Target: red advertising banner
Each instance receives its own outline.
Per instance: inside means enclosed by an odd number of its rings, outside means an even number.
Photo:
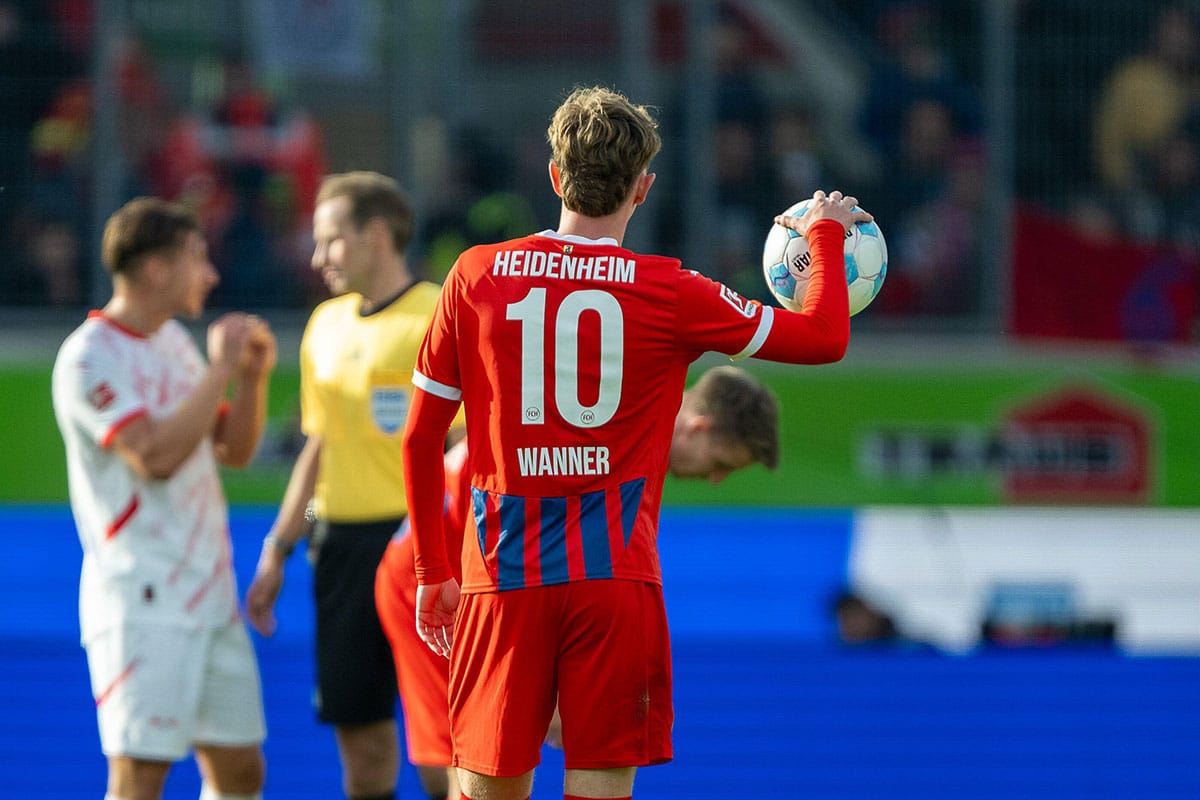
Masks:
[[[1095,240],[1082,235],[1062,219],[1028,207],[1018,207],[1015,213],[1010,333],[1018,336],[1092,340],[1190,342],[1196,318],[1200,268],[1195,259],[1167,249],[1149,247],[1121,240]]]
[[[1012,410],[1005,419],[1003,436],[1007,457],[1004,477],[1005,499],[1010,502],[1146,504],[1152,491],[1152,428],[1145,411],[1087,387],[1072,387],[1034,400]]]

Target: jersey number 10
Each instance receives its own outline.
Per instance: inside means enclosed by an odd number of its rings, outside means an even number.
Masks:
[[[615,415],[621,398],[623,367],[623,314],[620,304],[610,293],[600,290],[579,290],[566,294],[553,320],[546,319],[546,288],[533,288],[521,301],[507,305],[506,319],[521,322],[522,367],[521,381],[522,425],[544,425],[545,414],[546,374],[549,367],[554,373],[554,406],[563,420],[576,427],[591,428],[603,425]],[[600,375],[598,395],[594,404],[585,407],[579,398],[578,359],[578,338],[580,319],[585,310],[596,312],[599,317],[599,349]],[[546,364],[545,333],[552,328],[554,337],[553,365]]]

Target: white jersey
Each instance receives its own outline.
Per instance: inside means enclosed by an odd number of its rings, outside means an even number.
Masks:
[[[207,367],[189,332],[173,319],[147,337],[124,328],[95,311],[65,341],[55,361],[52,382],[53,409],[65,444],[71,505],[83,552],[80,592],[80,620],[83,643],[119,622],[150,621],[197,629],[219,626],[237,618],[237,599],[226,505],[210,437],[206,437],[170,479],[149,481],[138,476],[110,445],[121,427],[145,414],[157,419],[171,414],[194,389]]]

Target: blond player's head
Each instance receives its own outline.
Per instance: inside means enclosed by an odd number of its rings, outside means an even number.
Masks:
[[[661,147],[657,124],[646,107],[634,104],[618,92],[602,87],[576,88],[556,110],[547,133],[552,152],[552,161],[558,169],[562,202],[568,210],[591,217],[603,217],[614,213],[630,195],[637,182]]]
[[[349,202],[349,218],[356,228],[362,229],[373,219],[380,219],[388,226],[396,253],[405,254],[411,240],[414,226],[414,216],[412,206],[406,194],[395,180],[387,176],[372,171],[353,171],[328,176],[323,179],[316,198],[317,205],[336,198],[345,197]]]

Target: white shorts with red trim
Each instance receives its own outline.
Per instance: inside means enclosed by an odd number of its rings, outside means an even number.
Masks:
[[[148,760],[176,761],[185,757],[194,745],[240,746],[261,744],[266,734],[259,673],[253,646],[241,620],[222,627],[198,631],[176,626],[124,623],[101,633],[85,645],[96,706],[102,749],[106,756],[125,756]]]

